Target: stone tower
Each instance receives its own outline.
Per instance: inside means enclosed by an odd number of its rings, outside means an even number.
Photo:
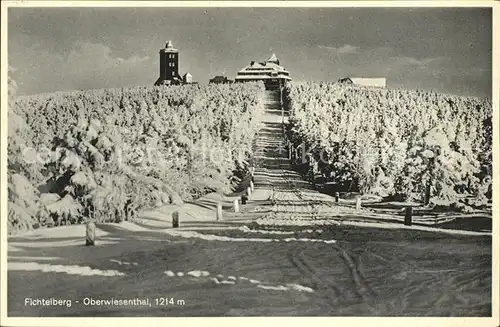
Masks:
[[[160,72],[159,77],[155,84],[157,85],[162,84],[166,82],[172,84],[178,83],[181,79],[178,69],[179,61],[179,51],[173,47],[172,41],[168,41],[165,47],[159,51],[160,59]]]

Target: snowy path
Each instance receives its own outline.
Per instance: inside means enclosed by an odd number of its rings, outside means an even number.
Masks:
[[[343,208],[339,212],[339,207],[335,206],[333,198],[315,191],[310,183],[303,180],[299,174],[292,169],[285,147],[285,143],[282,127],[282,120],[281,107],[279,101],[279,92],[268,92],[266,100],[266,113],[262,121],[263,126],[256,141],[256,158],[255,185],[257,189],[252,199],[257,201],[267,200],[272,206],[272,212],[266,215],[271,216],[282,213],[292,219],[305,216],[311,219],[332,213],[348,212],[350,208]],[[283,121],[287,122],[289,117],[285,116]]]

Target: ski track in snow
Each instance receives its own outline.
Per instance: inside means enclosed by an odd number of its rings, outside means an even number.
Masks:
[[[295,217],[291,217],[288,219],[282,219],[270,217],[264,217],[256,220],[256,224],[264,226],[324,226],[337,225],[341,225],[341,223],[337,221],[333,220],[323,219],[298,219]]]
[[[239,238],[224,236],[209,234],[204,234],[193,231],[180,231],[168,230],[165,232],[171,236],[187,238],[196,238],[209,241],[239,242],[261,242],[265,243],[276,242],[312,242],[330,244],[336,243],[336,240],[331,240],[308,238],[294,238],[296,237],[282,239],[260,238]]]
[[[121,260],[111,259],[108,261],[116,263],[120,265],[132,265],[136,266],[139,264],[135,262],[119,261]]]
[[[256,285],[256,287],[267,290],[283,291],[287,291],[296,290],[294,291],[313,293],[314,291],[313,289],[302,285],[296,284],[277,285],[273,285],[268,283],[264,283],[258,280],[253,279],[243,276],[238,277],[234,276],[225,276],[217,273],[216,277],[209,277],[208,279],[218,285],[234,285],[240,282],[250,283]],[[182,272],[175,272],[168,270],[163,273],[169,277],[178,277],[189,276],[197,278],[210,276],[210,273],[207,271],[193,270],[186,273]]]
[[[288,235],[292,235],[296,233],[314,233],[314,232],[318,233],[322,233],[324,231],[320,230],[314,230],[310,229],[299,231],[288,231],[270,230],[250,229],[250,228],[246,226],[241,226],[243,227],[238,228],[238,230],[243,232],[250,233],[269,234]]]

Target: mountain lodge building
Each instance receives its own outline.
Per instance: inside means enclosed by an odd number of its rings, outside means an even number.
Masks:
[[[234,82],[257,81],[263,81],[267,89],[274,89],[282,87],[286,82],[291,81],[290,73],[283,67],[281,66],[279,61],[275,54],[272,54],[272,56],[264,62],[259,63],[254,61],[251,62],[249,66],[247,66],[238,72]]]

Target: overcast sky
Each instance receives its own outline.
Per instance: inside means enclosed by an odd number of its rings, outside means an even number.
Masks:
[[[492,13],[490,8],[222,8],[10,8],[8,16],[9,39],[8,44],[9,65],[16,69],[12,74],[19,86],[18,94],[29,94],[64,90],[128,86],[153,84],[159,75],[159,51],[169,39],[180,52],[180,73],[190,72],[195,80],[205,84],[213,76],[225,73],[231,78],[252,60],[263,61],[274,52],[295,80],[334,81],[346,76],[386,77],[391,88],[427,89],[460,95],[491,96]]]

